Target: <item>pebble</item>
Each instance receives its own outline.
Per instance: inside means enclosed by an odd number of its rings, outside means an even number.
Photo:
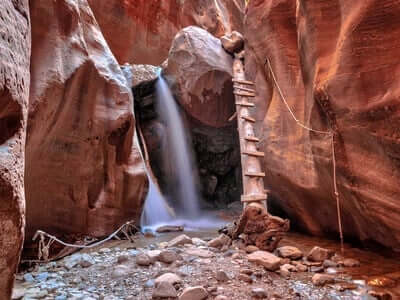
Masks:
[[[205,288],[201,286],[196,286],[194,287],[189,287],[185,288],[179,298],[179,300],[202,300],[207,298],[208,296],[208,294]]]
[[[173,247],[182,246],[186,244],[192,244],[192,239],[187,236],[188,235],[182,234],[175,238],[170,241],[169,240],[168,247]]]
[[[266,289],[260,288],[253,288],[251,292],[251,295],[256,298],[263,299],[268,297],[268,295],[266,291],[264,290]]]
[[[250,262],[253,262],[263,266],[268,270],[271,271],[275,271],[279,268],[281,263],[281,259],[269,252],[265,251],[257,251],[248,255],[247,258]]]
[[[152,262],[151,258],[146,254],[145,253],[141,253],[136,256],[136,264],[140,266],[148,266],[153,263]]]
[[[312,278],[312,283],[317,286],[322,286],[328,283],[332,283],[336,280],[335,279],[332,275],[322,274],[315,274]]]
[[[177,275],[173,273],[166,273],[162,275],[161,275],[155,279],[155,283],[156,285],[159,283],[163,282],[167,282],[173,285],[177,284],[178,283],[182,282],[182,279]]]
[[[277,249],[278,256],[282,257],[283,258],[287,258],[295,260],[299,259],[303,257],[303,252],[296,247],[290,246],[284,246]]]
[[[216,276],[215,276],[217,280],[217,281],[221,282],[225,282],[230,280],[230,278],[225,271],[221,270],[220,270],[216,272]]]
[[[240,273],[238,277],[238,280],[248,283],[250,283],[250,285],[253,281],[253,279],[248,275],[241,273]]]
[[[231,241],[230,237],[224,234],[222,234],[208,242],[208,246],[210,247],[217,248],[221,248],[225,245],[229,245],[231,242]]]
[[[245,247],[245,251],[248,253],[252,253],[259,250],[259,248],[253,245],[249,245]]]
[[[346,267],[358,267],[360,266],[360,262],[358,260],[349,258],[350,259],[347,259],[343,260],[343,266]]]
[[[308,253],[307,258],[308,260],[312,262],[322,262],[332,257],[334,253],[333,251],[323,248],[316,246]]]
[[[177,253],[171,250],[162,250],[158,257],[158,260],[164,263],[169,264],[170,264],[178,260],[178,256]]]
[[[111,278],[115,279],[127,276],[130,274],[130,268],[124,265],[119,265],[115,267],[111,274]]]
[[[215,297],[215,300],[228,300],[228,298],[226,296],[222,295],[217,295],[219,296]]]
[[[169,298],[167,297],[175,298],[177,297],[177,293],[176,290],[172,284],[168,282],[164,281],[159,283],[158,283],[153,291],[152,297],[153,299],[162,298]]]

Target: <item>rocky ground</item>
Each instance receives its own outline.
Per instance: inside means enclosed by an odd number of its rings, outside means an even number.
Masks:
[[[14,292],[13,299],[109,299],[178,299],[183,300],[222,299],[375,299],[370,295],[374,295],[381,299],[392,299],[389,293],[372,291],[365,280],[354,280],[346,270],[361,268],[359,260],[352,258],[344,258],[330,249],[315,247],[306,252],[296,247],[283,244],[274,254],[262,251],[252,246],[245,247],[239,242],[232,243],[228,237],[222,235],[216,237],[206,233],[191,233],[190,237],[181,233],[173,235],[166,234],[161,237],[139,237],[135,243],[121,242],[111,242],[100,248],[73,254],[58,261],[35,266],[18,275]]]

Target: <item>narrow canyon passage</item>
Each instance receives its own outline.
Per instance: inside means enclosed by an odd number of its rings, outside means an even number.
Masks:
[[[0,6],[0,299],[92,300],[159,299],[197,300],[210,299],[400,299],[400,135],[399,91],[400,4],[393,0],[338,1],[278,0],[196,0],[173,1],[149,0],[3,0]]]

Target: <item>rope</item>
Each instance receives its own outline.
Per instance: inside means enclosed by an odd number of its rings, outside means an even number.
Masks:
[[[278,83],[275,75],[272,69],[270,61],[267,56],[266,62],[270,71],[272,78],[280,96],[280,97],[290,113],[292,117],[296,122],[299,126],[309,131],[314,132],[319,134],[330,135],[332,139],[331,141],[332,149],[333,176],[334,193],[336,200],[337,214],[339,231],[341,247],[341,252],[344,253],[344,240],[343,235],[341,215],[340,200],[339,194],[337,186],[336,165],[336,159],[334,145],[334,137],[335,135],[333,131],[323,131],[314,129],[307,126],[300,122],[295,115],[288,103]]]
[[[49,257],[49,251],[50,247],[54,242],[58,242],[58,243],[67,247],[77,248],[81,249],[86,248],[92,248],[100,245],[108,241],[117,236],[118,233],[121,232],[126,236],[128,240],[132,242],[133,240],[131,237],[132,233],[132,229],[137,229],[135,225],[133,225],[135,221],[128,221],[122,225],[114,232],[104,239],[96,242],[90,245],[83,245],[71,244],[63,241],[54,236],[47,233],[39,229],[35,234],[32,240],[35,241],[39,235],[40,236],[38,252],[38,258],[39,262],[43,257],[43,260],[47,261]],[[45,241],[46,236],[49,240],[46,245]]]

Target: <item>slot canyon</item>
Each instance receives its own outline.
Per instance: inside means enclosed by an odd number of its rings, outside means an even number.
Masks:
[[[400,75],[400,2],[393,0],[57,0],[1,0],[0,8],[0,299],[113,300],[177,299],[182,300],[223,299],[400,299],[400,90],[398,86]]]

